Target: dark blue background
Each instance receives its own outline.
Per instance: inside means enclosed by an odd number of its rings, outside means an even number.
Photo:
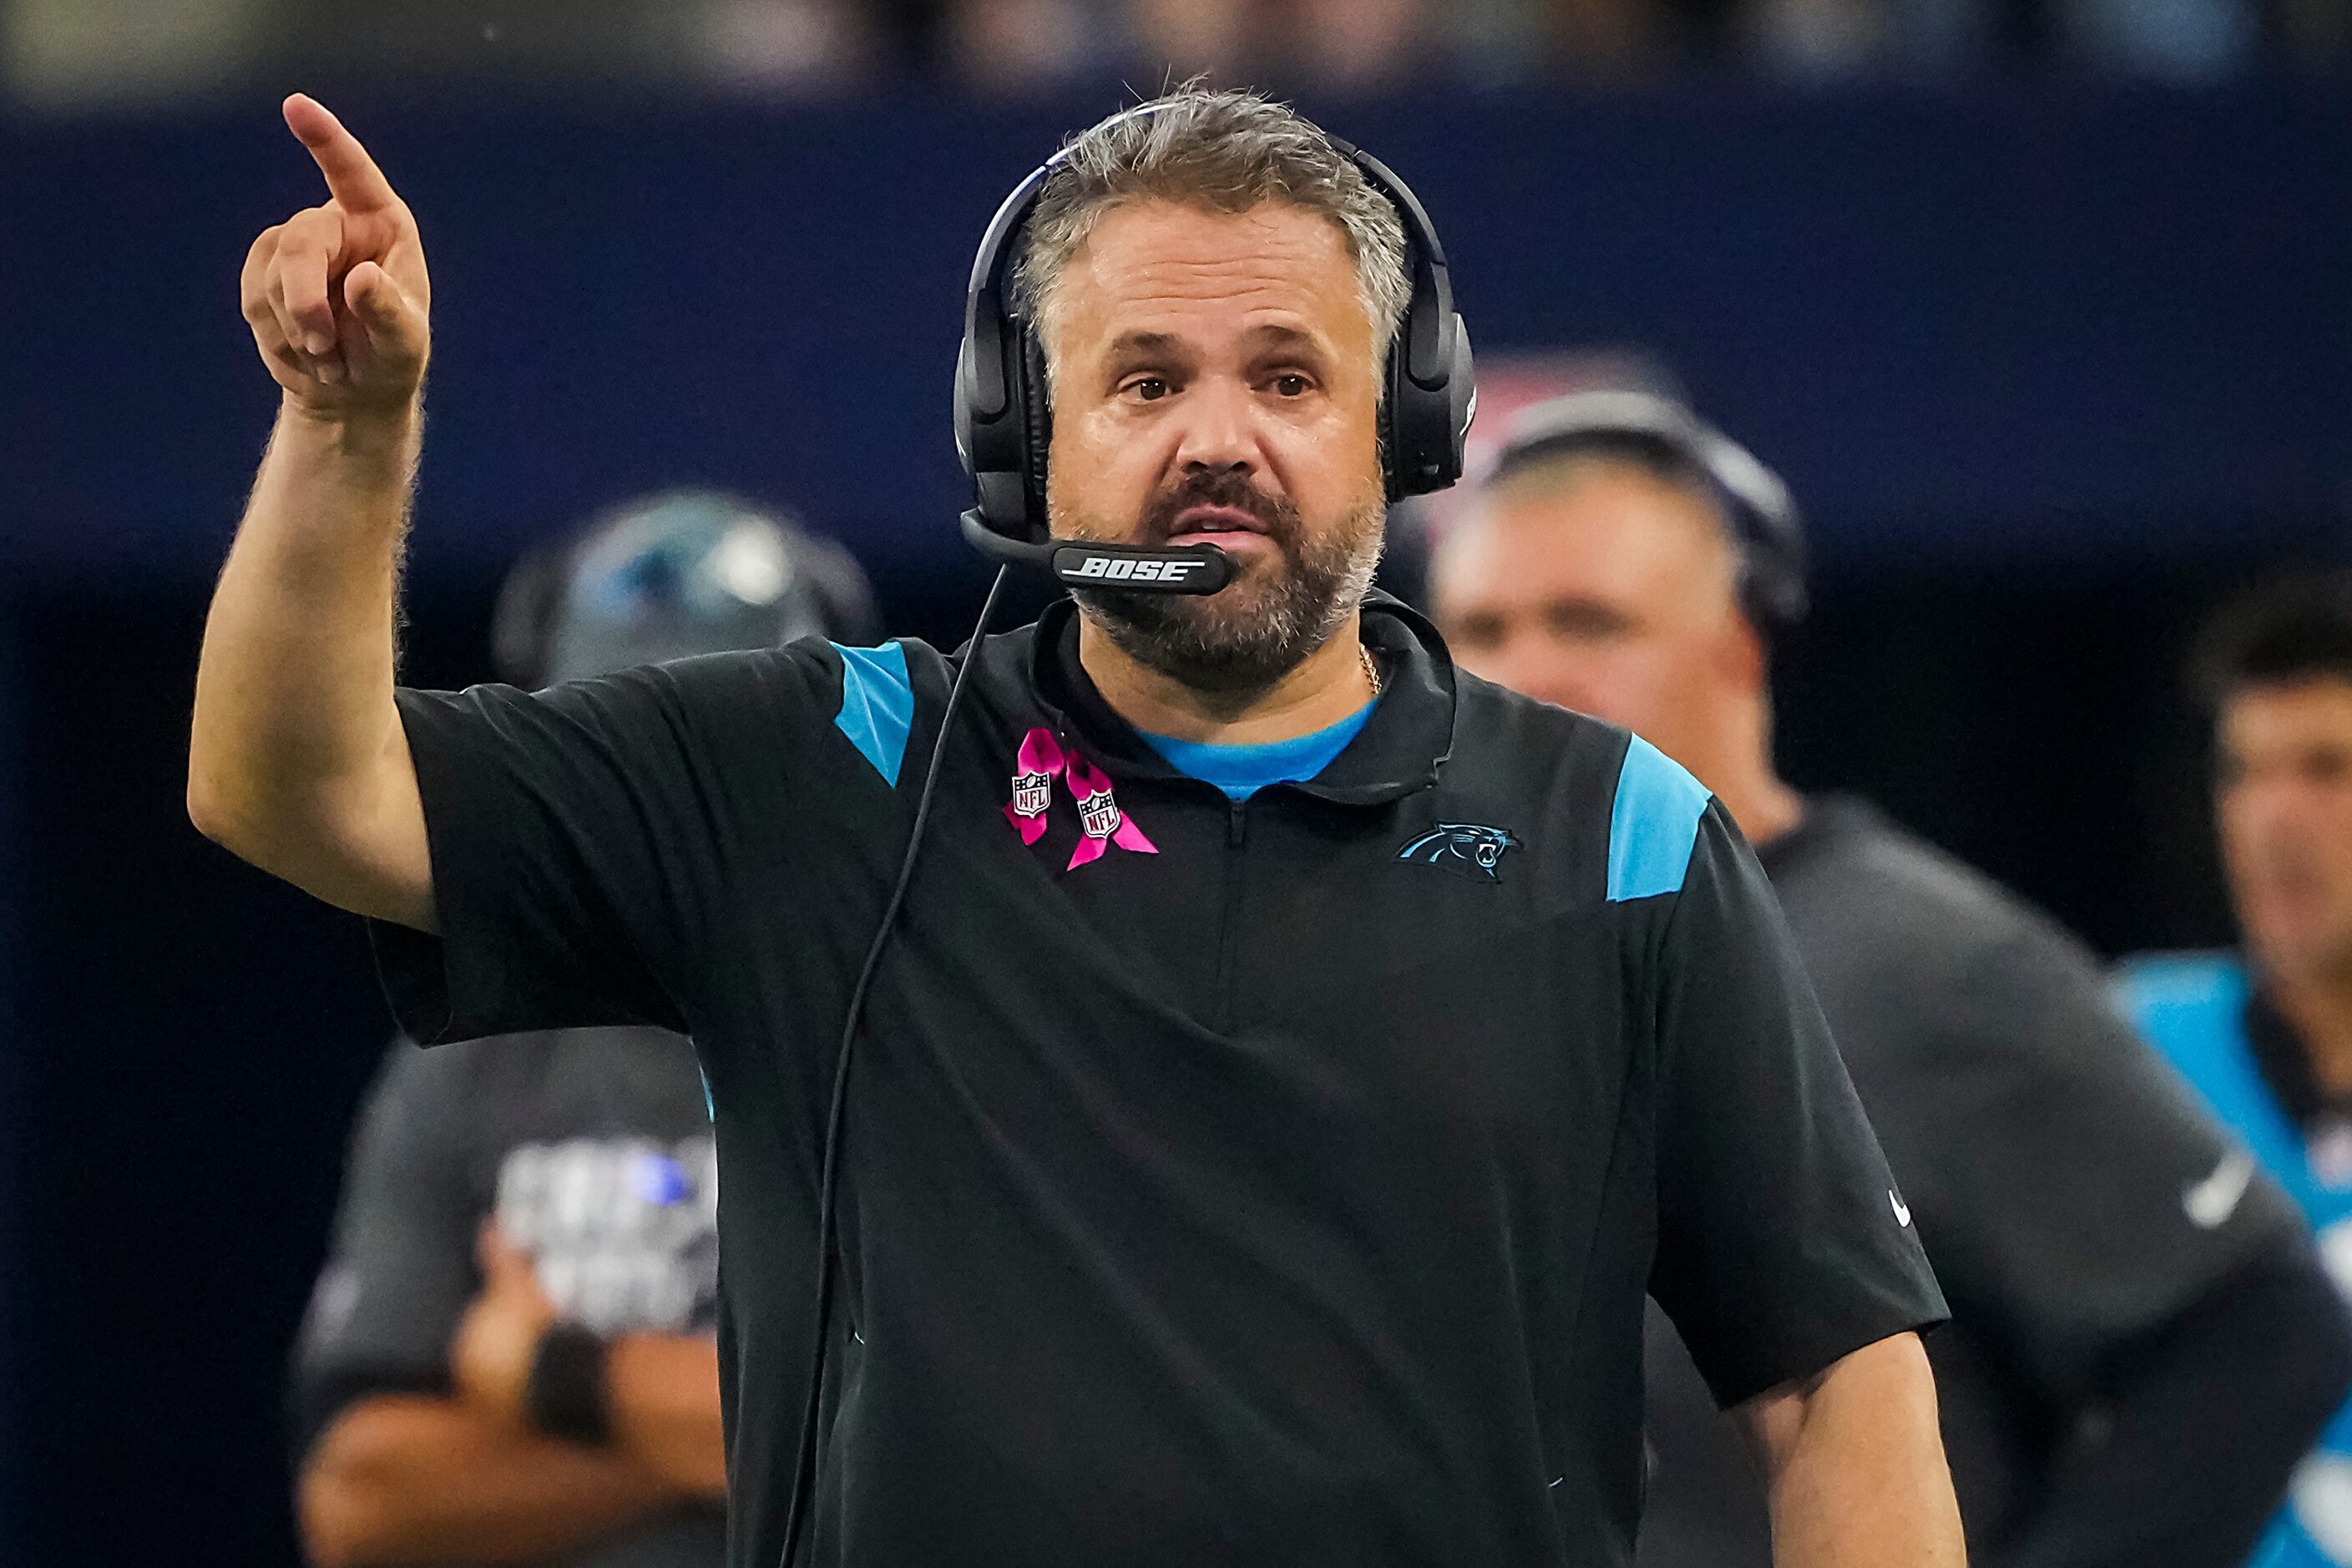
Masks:
[[[1462,305],[1483,347],[1633,343],[1663,355],[1716,416],[1787,470],[1833,554],[2137,550],[2231,539],[2250,524],[2334,513],[2352,464],[2351,105],[2334,93],[2126,94],[2056,85],[1990,97],[1490,99],[1330,106],[1326,118],[1384,154],[1423,195],[1452,249]],[[908,96],[824,110],[425,111],[362,102],[343,106],[420,216],[436,280],[435,430],[423,490],[421,560],[497,563],[522,538],[626,492],[692,477],[799,501],[881,562],[949,552],[960,480],[943,422],[961,281],[975,236],[1003,191],[1098,100],[996,110]],[[0,395],[0,562],[204,571],[221,552],[272,403],[234,307],[236,272],[252,235],[321,193],[268,103],[205,121],[0,130],[0,208],[7,222],[8,383]]]

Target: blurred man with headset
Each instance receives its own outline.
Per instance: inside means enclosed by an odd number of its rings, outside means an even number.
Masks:
[[[2245,1183],[2223,1131],[2192,1104],[2108,1005],[2100,968],[2071,937],[1992,882],[1900,830],[1858,798],[1803,795],[1780,778],[1771,757],[1770,644],[1797,627],[1808,602],[1803,541],[1786,488],[1752,456],[1674,402],[1643,392],[1595,390],[1524,412],[1472,505],[1438,543],[1430,575],[1434,616],[1464,667],[1529,694],[1633,728],[1695,771],[1755,841],[1829,1020],[1952,1305],[1953,1321],[1930,1339],[1947,1446],[1973,1563],[2001,1568],[2226,1568],[2252,1542],[2296,1457],[2352,1377],[2352,1341],[2292,1213],[2271,1183]],[[1669,1326],[1654,1315],[1649,1349],[1655,1468],[1642,1561],[1666,1568],[1733,1568],[1770,1560],[1765,1506]]]
[[[1369,590],[1389,502],[1457,476],[1475,383],[1441,246],[1420,202],[1379,162],[1255,94],[1184,89],[1086,131],[1009,196],[983,237],[968,291],[953,416],[974,489],[966,538],[1072,588],[1033,625],[948,656],[911,641],[859,650],[812,640],[528,692],[399,689],[390,630],[427,342],[427,282],[414,220],[350,133],[307,99],[287,106],[334,198],[266,236],[247,263],[245,310],[284,397],[275,438],[214,602],[198,688],[188,800],[200,826],[257,864],[374,921],[399,1013],[422,1042],[560,1025],[661,1022],[691,1034],[713,1091],[722,1181],[719,1359],[728,1401],[731,1563],[1562,1567],[1624,1561],[1639,1521],[1643,1289],[1663,1300],[1762,1454],[1788,1568],[1954,1568],[1960,1544],[1918,1330],[1944,1308],[1762,879],[1729,817],[1685,771],[1624,732],[1461,677],[1423,620]]]
[[[2352,574],[2340,569],[2305,572],[2260,586],[2227,606],[2208,626],[2192,671],[2196,695],[2210,719],[2213,810],[2225,879],[2242,939],[2237,952],[2147,956],[2126,965],[2123,994],[2135,1021],[2246,1145],[2233,1181],[2244,1181],[2257,1161],[2299,1205],[2338,1289],[2352,1297]],[[2285,1507],[2251,1561],[2252,1568],[2345,1568],[2352,1563],[2352,1406],[2345,1407],[2295,1472]]]
[[[352,1151],[333,1241],[296,1354],[292,1405],[300,1456],[298,1510],[308,1552],[320,1565],[538,1563],[572,1568],[714,1568],[723,1561],[725,1480],[716,1349],[716,1153],[691,1043],[658,1027],[551,1030],[426,1050],[396,1042],[368,1096]],[[862,639],[874,629],[869,592],[853,558],[791,521],[719,495],[682,490],[623,506],[518,566],[499,596],[494,637],[501,674],[528,689],[699,654],[780,646],[810,636]]]

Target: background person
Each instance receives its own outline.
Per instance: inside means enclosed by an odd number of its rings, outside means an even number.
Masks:
[[[331,1246],[296,1354],[293,1403],[300,1456],[298,1508],[309,1555],[321,1566],[539,1563],[568,1568],[714,1568],[724,1557],[724,1470],[715,1348],[717,1165],[704,1096],[689,1041],[662,1029],[557,1030],[426,1051],[394,1044],[362,1111]],[[854,560],[792,523],[720,496],[681,491],[622,507],[509,575],[495,628],[503,674],[533,687],[689,655],[871,632],[871,602]]]
[[[2352,577],[2332,570],[2260,587],[2226,608],[2208,626],[2193,678],[2211,717],[2213,810],[2224,877],[2242,939],[2236,952],[2147,957],[2125,966],[2123,994],[2133,1018],[2300,1207],[2339,1287],[2352,1293]],[[2316,1568],[2352,1563],[2352,1407],[2338,1412],[2317,1447],[2295,1471],[2288,1503],[2252,1560],[2261,1568]]]
[[[2222,1131],[2192,1105],[2108,1005],[2099,968],[2073,939],[1998,886],[1897,828],[1861,800],[1801,794],[1772,763],[1769,640],[1804,614],[1803,544],[1785,489],[1750,456],[1672,403],[1646,394],[1596,391],[1529,409],[1473,507],[1438,543],[1431,577],[1435,616],[1464,667],[1533,695],[1633,728],[1694,770],[1755,840],[1837,1039],[1953,1306],[1954,1321],[1927,1342],[1973,1563],[2224,1568],[2255,1538],[2294,1460],[2352,1377],[2352,1340],[2290,1209],[2268,1182],[2244,1183]],[[1649,1352],[1657,1455],[1643,1561],[1713,1568],[1769,1558],[1760,1500],[1666,1325],[1654,1318]]]

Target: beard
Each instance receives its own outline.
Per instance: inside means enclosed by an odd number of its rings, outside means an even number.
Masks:
[[[1177,516],[1196,505],[1225,506],[1248,512],[1276,548],[1272,559],[1236,560],[1234,581],[1215,595],[1195,595],[1071,587],[1076,604],[1121,650],[1142,665],[1200,692],[1243,698],[1267,690],[1331,638],[1359,608],[1370,585],[1383,545],[1385,505],[1377,496],[1356,506],[1328,535],[1310,536],[1292,501],[1261,492],[1244,475],[1197,473],[1149,502],[1131,540],[1081,515],[1056,516],[1055,535],[1091,542],[1130,543],[1151,549],[1181,548],[1185,542],[1172,532]]]

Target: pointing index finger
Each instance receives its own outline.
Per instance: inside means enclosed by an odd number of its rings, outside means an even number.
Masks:
[[[397,199],[386,178],[362,145],[324,106],[304,94],[294,94],[284,102],[283,112],[288,126],[309,151],[325,178],[331,195],[349,214],[369,213],[394,206]]]

